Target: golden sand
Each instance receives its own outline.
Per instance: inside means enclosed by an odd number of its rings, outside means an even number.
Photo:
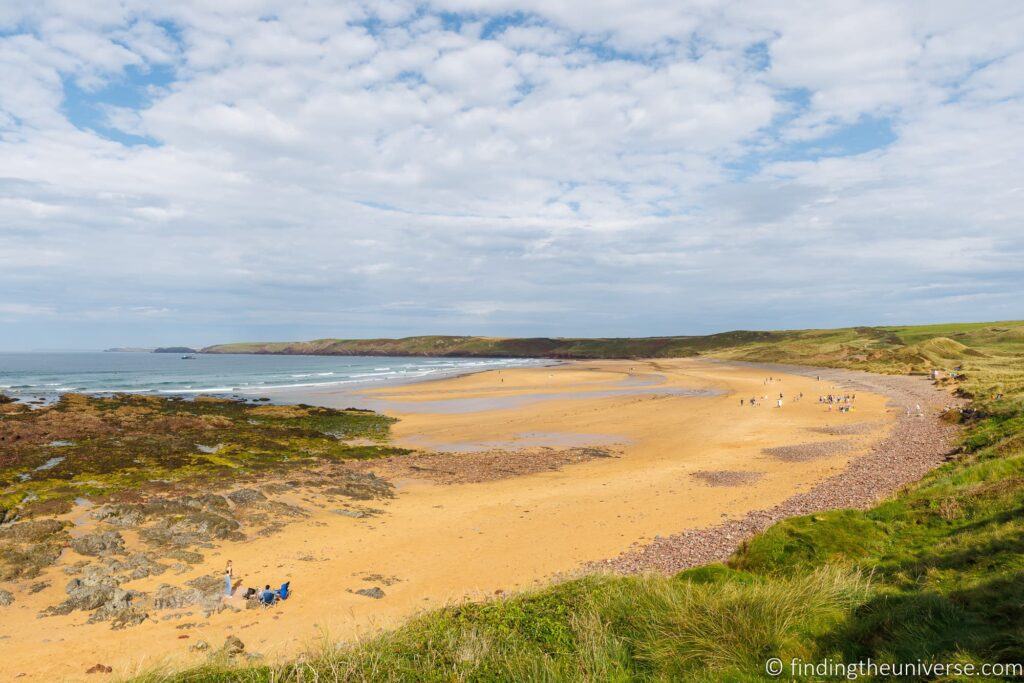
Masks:
[[[152,577],[123,586],[149,592],[165,581],[180,584],[195,575],[220,572],[229,557],[246,586],[292,580],[293,598],[271,609],[225,611],[205,619],[200,612],[167,621],[159,611],[139,626],[113,632],[106,623],[86,624],[87,613],[37,618],[38,611],[63,599],[64,567],[78,559],[71,550],[43,578],[53,584],[35,595],[15,586],[16,603],[0,610],[0,681],[28,674],[20,680],[91,679],[84,671],[95,663],[110,665],[119,676],[159,665],[182,666],[203,660],[187,648],[202,638],[216,649],[232,633],[271,661],[291,657],[320,638],[350,639],[401,623],[417,612],[467,598],[475,599],[531,588],[578,569],[583,563],[615,556],[632,544],[769,507],[839,471],[887,432],[891,419],[882,396],[859,393],[853,413],[826,412],[816,398],[834,389],[827,383],[789,374],[767,386],[763,370],[686,360],[580,362],[552,367],[504,370],[379,390],[372,397],[390,402],[399,421],[392,430],[397,444],[467,451],[480,444],[617,444],[621,457],[596,459],[557,470],[479,483],[447,485],[412,479],[400,481],[396,499],[368,503],[386,513],[371,519],[351,519],[296,496],[293,501],[313,513],[277,535],[224,544],[205,553],[207,561],[187,574]],[[827,437],[812,428],[851,422],[876,424],[872,431],[855,438],[856,448],[841,455],[801,462],[787,462],[762,454],[762,448],[850,437]],[[711,486],[694,471],[760,472],[754,482],[732,487]],[[664,395],[674,388],[717,390],[710,396]],[[380,585],[386,595],[378,601],[349,591]],[[739,407],[739,398],[768,396],[759,407]],[[786,396],[781,410],[774,405],[780,390]]]

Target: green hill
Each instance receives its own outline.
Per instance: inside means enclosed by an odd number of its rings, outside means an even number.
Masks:
[[[302,342],[237,343],[205,347],[201,353],[324,355],[439,356],[580,359],[711,357],[750,361],[802,363],[812,365],[853,368],[892,373],[922,372],[935,368],[953,367],[968,359],[983,359],[990,353],[1015,348],[1024,340],[1024,321],[994,323],[965,323],[904,327],[862,327],[814,330],[766,331],[733,331],[701,336],[679,336],[628,338],[508,338],[461,336],[420,336],[395,339],[324,339]]]
[[[519,349],[519,355],[553,349],[577,357],[690,355],[861,368],[886,372],[913,372],[935,367],[960,367],[957,377],[940,380],[973,401],[968,411],[948,417],[965,422],[962,445],[951,461],[871,510],[834,510],[780,522],[743,545],[727,563],[689,570],[672,577],[589,576],[517,596],[429,612],[398,629],[355,644],[327,643],[285,665],[240,664],[214,659],[207,665],[181,672],[154,671],[139,678],[143,681],[488,681],[511,680],[576,681],[761,680],[769,657],[807,662],[939,663],[970,667],[1024,662],[1024,324],[1012,322],[776,332],[737,332],[720,335],[631,340],[481,340],[477,338],[421,338],[393,341],[389,348],[408,351],[440,339],[436,349]],[[929,674],[898,678],[912,680],[963,680],[966,675]],[[1009,669],[978,678],[983,681],[1019,677],[1024,671]],[[324,339],[323,348],[353,348],[350,343]],[[787,667],[780,679],[828,679],[791,673]],[[375,340],[360,348],[383,348],[388,340]],[[299,345],[280,345],[278,352],[295,352]]]
[[[237,343],[212,346],[202,349],[202,353],[230,353],[314,355],[447,356],[581,359],[659,357],[684,357],[719,348],[728,348],[738,344],[775,339],[782,333],[737,331],[707,336],[628,338],[504,338],[461,336],[421,336],[396,339],[323,339],[304,342]]]

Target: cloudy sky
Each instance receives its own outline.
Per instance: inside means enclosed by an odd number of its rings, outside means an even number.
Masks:
[[[732,329],[1024,318],[1024,4],[1017,2],[790,1],[778,3],[659,0],[465,0],[354,2],[277,0],[169,1],[6,0],[0,4],[0,349],[21,349],[443,333],[588,336],[680,334]]]

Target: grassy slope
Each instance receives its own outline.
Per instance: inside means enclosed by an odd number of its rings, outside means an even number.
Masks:
[[[738,331],[706,336],[679,337],[565,339],[561,338],[496,338],[461,336],[426,336],[397,339],[372,339],[358,340],[324,339],[305,342],[248,343],[218,345],[204,348],[203,353],[249,353],[339,355],[463,356],[470,357],[586,358],[684,357],[719,348],[728,348],[741,343],[771,340],[790,333]]]
[[[710,335],[637,338],[497,338],[462,336],[425,336],[396,339],[367,339],[359,340],[325,339],[303,342],[244,343],[218,345],[204,348],[203,353],[267,353],[276,354],[458,356],[577,358],[633,358],[684,357],[702,354],[721,354],[732,357],[755,356],[765,360],[813,361],[825,364],[861,367],[883,365],[892,372],[919,369],[943,353],[956,353],[957,344],[999,347],[1024,342],[1024,321],[999,323],[973,323],[907,327],[864,327],[823,330],[761,331],[732,331]],[[936,338],[945,338],[956,343],[950,344],[928,344]]]
[[[893,372],[963,365],[958,390],[974,398],[959,457],[875,508],[866,512],[842,510],[780,522],[742,547],[728,563],[686,571],[674,577],[588,577],[516,597],[454,607],[424,615],[398,630],[353,646],[327,644],[287,667],[239,666],[217,661],[187,672],[149,674],[144,680],[214,681],[371,680],[751,680],[759,678],[766,657],[890,661],[1024,662],[1024,327],[1016,323],[789,332],[713,350],[715,356],[749,360],[811,363]]]

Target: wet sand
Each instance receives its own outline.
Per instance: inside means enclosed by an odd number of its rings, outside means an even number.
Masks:
[[[102,662],[120,676],[158,665],[181,666],[202,661],[205,655],[189,652],[189,646],[203,639],[216,649],[231,634],[271,661],[291,657],[320,638],[353,639],[400,623],[420,611],[467,598],[479,599],[538,586],[657,537],[719,524],[778,504],[837,473],[887,434],[896,418],[884,395],[859,391],[854,412],[825,411],[816,396],[836,390],[834,382],[754,368],[689,360],[579,362],[551,367],[503,370],[366,392],[364,397],[401,419],[392,429],[396,444],[461,453],[497,447],[606,446],[617,454],[526,475],[464,484],[446,484],[412,476],[396,480],[396,499],[368,503],[383,514],[358,520],[300,494],[281,499],[311,512],[276,535],[226,543],[205,552],[206,562],[180,577],[150,577],[124,586],[150,592],[163,583],[219,572],[230,557],[245,586],[292,580],[293,598],[271,610],[228,610],[206,618],[195,610],[153,612],[145,623],[118,632],[105,623],[87,624],[85,612],[37,619],[38,611],[63,599],[64,567],[79,559],[71,550],[41,578],[53,585],[33,595],[17,585],[15,604],[0,611],[0,680],[28,674],[20,680],[91,679],[85,669]],[[834,440],[844,447],[814,458],[786,461],[763,450]],[[351,406],[352,394],[319,393],[295,398],[324,405]],[[377,585],[385,595],[377,600],[353,592]],[[739,406],[739,398],[768,396],[759,407]],[[786,396],[782,409],[773,406],[780,390]],[[766,385],[763,378],[771,374],[782,380]],[[447,401],[460,410],[437,409]],[[801,391],[804,401],[791,401]]]

